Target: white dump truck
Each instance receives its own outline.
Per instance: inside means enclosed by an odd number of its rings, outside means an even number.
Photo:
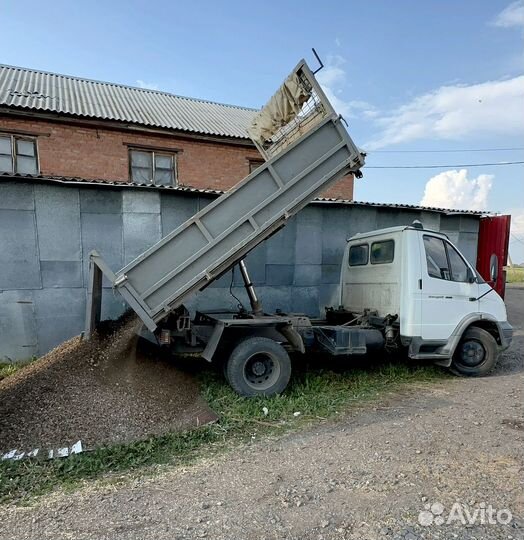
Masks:
[[[349,239],[341,267],[339,305],[327,307],[324,319],[314,320],[302,314],[265,313],[251,281],[243,259],[251,250],[280,229],[294,215],[330,185],[349,173],[359,177],[366,155],[357,148],[306,63],[303,59],[254,120],[248,133],[266,161],[262,166],[116,273],[111,270],[96,251],[90,254],[90,272],[85,335],[89,337],[100,320],[103,274],[137,314],[159,344],[174,354],[197,353],[210,362],[221,362],[230,385],[242,396],[273,395],[284,391],[291,377],[291,357],[317,352],[336,356],[349,357],[384,350],[404,351],[412,359],[428,359],[464,375],[484,375],[494,366],[499,352],[510,345],[512,334],[503,301],[482,278],[443,234],[424,229],[421,223],[360,234]],[[223,310],[189,313],[183,302],[238,264],[252,309]]]

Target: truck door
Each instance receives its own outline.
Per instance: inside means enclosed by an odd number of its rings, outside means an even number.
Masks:
[[[503,215],[501,216],[492,216],[482,217],[480,220],[477,255],[477,269],[486,282],[491,282],[491,265],[495,265],[498,267],[497,280],[492,286],[500,296],[504,299],[505,287],[505,273],[502,269],[507,263],[509,243],[511,215]]]
[[[478,301],[473,302],[469,299],[478,297],[478,283],[470,282],[474,272],[462,256],[451,243],[443,238],[424,233],[422,237],[422,261],[421,298],[422,302],[421,315],[421,338],[429,340],[447,340],[462,319],[471,312],[478,311]]]

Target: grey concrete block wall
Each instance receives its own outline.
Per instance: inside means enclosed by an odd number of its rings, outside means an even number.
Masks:
[[[114,270],[118,270],[213,200],[212,195],[102,186],[37,184],[8,181],[0,183],[0,357],[15,360],[43,354],[62,341],[83,331],[89,251],[96,249]],[[251,277],[266,311],[300,312],[318,317],[327,305],[337,305],[340,265],[347,237],[381,227],[409,224],[419,218],[427,228],[445,231],[471,261],[475,264],[478,227],[478,217],[373,206],[314,203],[290,220],[287,226],[251,252],[246,259]],[[189,309],[236,308],[238,301],[229,294],[232,276],[231,270],[189,301]],[[126,308],[126,303],[105,282],[101,316],[116,319]],[[245,306],[249,305],[238,269],[234,276],[232,291]]]
[[[0,289],[33,289],[42,287],[39,263],[38,243],[34,210],[0,209]]]

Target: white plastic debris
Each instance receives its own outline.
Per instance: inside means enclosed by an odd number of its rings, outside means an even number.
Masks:
[[[67,447],[62,447],[64,448],[59,448],[57,451],[56,457],[60,457],[58,458],[64,457],[68,457],[69,453],[69,448]]]
[[[63,458],[71,455],[80,453],[84,451],[81,441],[79,440],[69,448],[70,447],[64,447],[56,449],[51,449],[47,451],[47,459]],[[19,452],[15,449],[1,455],[0,459],[5,460],[9,459],[16,460],[20,460],[23,458],[35,458],[39,453],[41,449],[37,448],[29,452]]]
[[[301,415],[301,412],[297,411],[292,414],[294,415],[292,416],[297,417]]]
[[[3,453],[2,460],[11,459],[16,455],[17,451],[18,450],[14,449],[4,454]]]
[[[269,409],[267,407],[263,407],[262,409],[264,416],[267,416],[269,412]]]
[[[81,441],[79,439],[79,441],[71,446],[70,452],[70,455],[75,454],[77,454],[83,452],[83,449]]]

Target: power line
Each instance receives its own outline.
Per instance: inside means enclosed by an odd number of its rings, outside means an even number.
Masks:
[[[484,152],[507,151],[520,151],[524,150],[524,147],[510,147],[508,148],[502,148],[464,149],[433,149],[411,150],[370,150],[367,154],[382,153],[449,153],[472,152]]]
[[[454,164],[432,165],[413,165],[391,166],[372,166],[366,165],[364,169],[425,169],[448,168],[475,167],[497,166],[520,165],[524,164],[524,161],[513,161],[511,162],[481,163],[471,164]]]

